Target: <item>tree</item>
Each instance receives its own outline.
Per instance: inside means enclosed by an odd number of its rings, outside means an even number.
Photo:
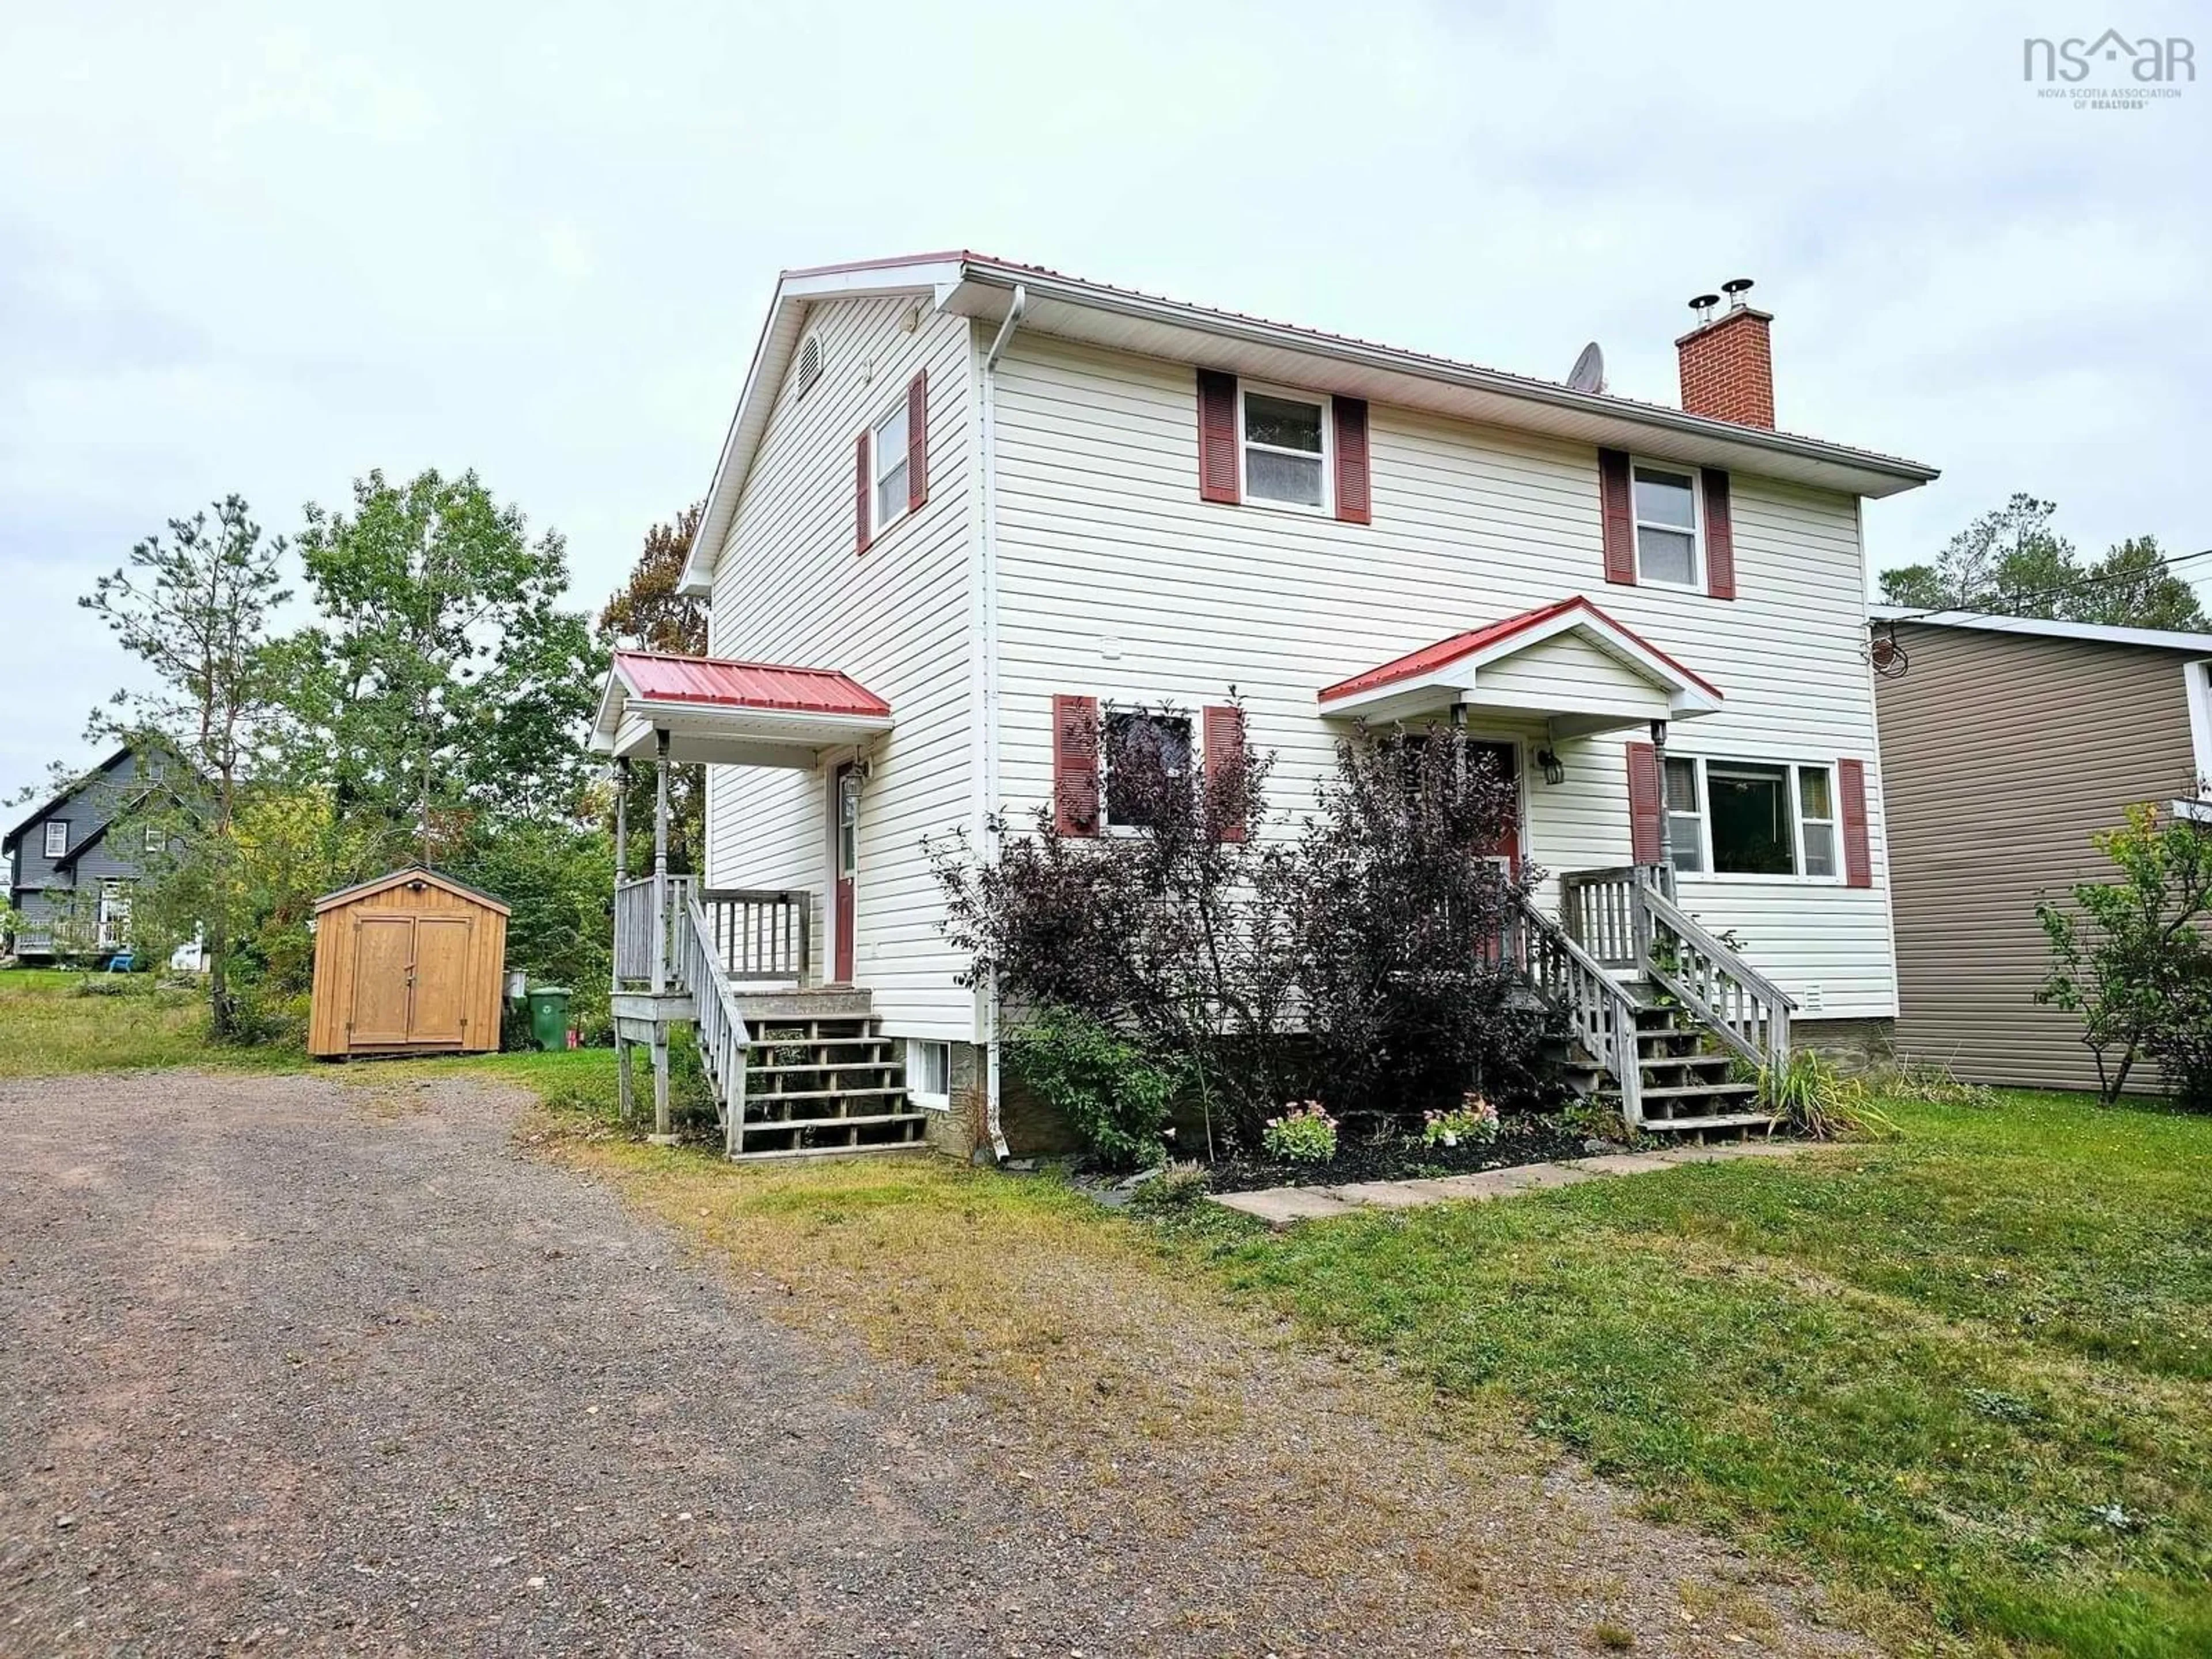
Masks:
[[[678,592],[703,513],[703,501],[684,509],[672,524],[655,524],[647,530],[641,555],[624,586],[608,599],[598,618],[598,636],[603,647],[698,656],[708,650],[708,611],[706,601]],[[703,860],[704,769],[672,765],[669,780],[672,862],[678,870],[696,871]],[[649,866],[656,789],[650,768],[634,769],[625,809],[633,839],[629,867]]]
[[[2118,880],[2075,884],[2070,908],[2045,901],[2036,912],[2052,950],[2052,967],[2035,1000],[2083,1015],[2082,1042],[2091,1050],[2106,1103],[2118,1100],[2139,1057],[2147,1052],[2166,1066],[2169,1082],[2191,1103],[2203,1103],[2212,1091],[2212,955],[2207,952],[2203,926],[2212,904],[2212,830],[2182,818],[2160,823],[2156,807],[2145,804],[2129,807],[2123,827],[2097,834],[2092,842],[2117,866]]]
[[[560,816],[576,809],[586,770],[580,740],[603,664],[582,615],[562,608],[568,580],[564,544],[556,532],[531,541],[520,508],[499,506],[472,471],[449,481],[433,469],[401,485],[376,471],[356,483],[351,516],[310,504],[299,549],[321,620],[283,643],[292,727],[289,749],[295,779],[328,785],[340,820],[366,817],[383,825],[387,860],[407,850],[429,862],[466,843],[478,819]]]
[[[2193,631],[2211,627],[2190,583],[2165,568],[2164,557],[2154,537],[2138,537],[2113,545],[2102,558],[2084,565],[2070,542],[2051,528],[2057,505],[2025,494],[2014,494],[2004,507],[1983,514],[1948,542],[1934,564],[1911,564],[1883,574],[1884,603],[1926,611],[1954,610]]]
[[[236,836],[240,799],[274,714],[268,629],[270,611],[290,596],[281,586],[282,537],[265,542],[243,498],[234,495],[216,504],[212,526],[205,513],[169,522],[167,540],[156,534],[135,545],[125,567],[101,579],[80,603],[101,618],[123,647],[152,671],[155,690],[118,693],[108,711],[94,716],[95,732],[131,741],[142,753],[173,755],[193,774],[172,791],[182,823],[172,868],[161,878],[206,928],[211,1023],[217,1038],[230,1041],[241,1029],[230,973],[233,941],[244,908],[244,870]]]

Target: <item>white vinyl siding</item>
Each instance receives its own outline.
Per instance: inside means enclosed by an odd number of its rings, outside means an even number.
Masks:
[[[888,298],[829,301],[815,308],[807,335],[820,343],[821,376],[801,397],[789,383],[781,392],[714,569],[709,650],[721,656],[841,669],[890,702],[896,729],[874,746],[860,805],[854,969],[890,1034],[969,1041],[975,1036],[974,996],[955,982],[963,963],[939,932],[942,905],[921,842],[958,829],[969,818],[969,325],[923,310],[914,333],[900,325],[913,301]],[[815,896],[814,962],[826,977],[833,944],[825,899],[831,871],[829,771],[708,768],[707,874],[711,885],[807,890]],[[884,417],[893,393],[902,433],[908,382],[927,368],[930,497],[896,535],[854,556],[855,437]]]
[[[1374,525],[1349,527],[1318,514],[1221,514],[1199,500],[1194,370],[1023,331],[1014,337],[997,385],[1001,801],[1020,818],[1050,798],[1052,695],[1077,691],[1127,703],[1169,700],[1194,713],[1234,685],[1247,704],[1250,743],[1280,753],[1269,797],[1285,834],[1331,765],[1333,726],[1316,715],[1316,689],[1459,631],[1579,592],[1721,688],[1723,712],[1674,726],[1671,741],[1686,750],[1775,763],[1855,757],[1866,763],[1873,887],[1705,879],[1688,897],[1701,922],[1741,938],[1752,961],[1793,993],[1817,988],[1825,1017],[1890,1016],[1896,1002],[1857,516],[1852,498],[1741,474],[1732,477],[1737,601],[1660,586],[1610,586],[1603,580],[1596,458],[1590,447],[1376,405],[1370,414]],[[1556,743],[1566,776],[1559,786],[1528,782],[1529,856],[1551,872],[1629,862],[1625,733]],[[1475,718],[1485,734],[1545,744],[1543,723]]]

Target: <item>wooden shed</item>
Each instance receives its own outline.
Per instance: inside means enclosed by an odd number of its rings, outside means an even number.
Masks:
[[[313,1005],[307,1047],[317,1056],[491,1051],[499,1048],[506,932],[510,909],[504,902],[421,865],[329,894],[317,902]]]

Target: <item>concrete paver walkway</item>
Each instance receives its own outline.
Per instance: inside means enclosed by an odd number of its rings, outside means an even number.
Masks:
[[[1602,1177],[1656,1171],[1684,1164],[1747,1158],[1786,1156],[1809,1149],[1809,1142],[1760,1140],[1713,1146],[1682,1146],[1515,1166],[1440,1178],[1349,1183],[1337,1186],[1286,1187],[1215,1195],[1213,1202],[1267,1221],[1278,1229],[1300,1220],[1331,1218],[1355,1213],[1364,1208],[1408,1208],[1449,1201],[1478,1201]]]

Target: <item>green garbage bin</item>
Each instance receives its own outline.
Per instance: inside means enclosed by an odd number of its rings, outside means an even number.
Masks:
[[[567,1012],[571,994],[568,988],[547,986],[532,986],[526,994],[532,1033],[540,1049],[560,1050],[567,1048]]]

